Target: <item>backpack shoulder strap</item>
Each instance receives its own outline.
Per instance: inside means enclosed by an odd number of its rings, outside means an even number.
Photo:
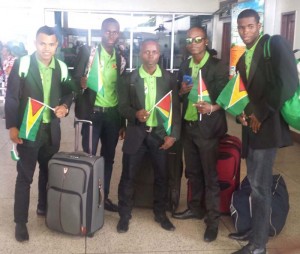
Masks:
[[[272,37],[270,36],[264,43],[263,54],[264,52],[264,58],[266,69],[266,77],[268,82],[270,82],[272,81],[273,73],[271,61],[271,52],[270,47],[271,39]]]
[[[29,67],[30,65],[30,58],[31,56],[29,55],[25,55],[27,56],[24,56],[20,58],[19,73],[19,77],[25,78],[27,76]]]
[[[264,58],[266,59],[270,59],[271,57],[270,44],[272,36],[271,38],[271,35],[267,41],[265,41],[264,46]]]
[[[60,66],[61,72],[61,82],[63,82],[67,80],[68,76],[68,69],[66,64],[62,61],[58,59],[57,60]]]

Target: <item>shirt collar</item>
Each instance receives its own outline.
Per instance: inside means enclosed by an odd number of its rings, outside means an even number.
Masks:
[[[42,69],[51,68],[51,69],[55,69],[55,61],[53,56],[51,60],[51,61],[49,65],[50,66],[47,66],[39,60],[36,54],[35,55],[36,59],[38,63],[38,67]]]
[[[261,34],[253,46],[249,49],[246,48],[246,54],[249,52],[254,52],[255,49],[258,43],[262,37],[262,34]]]
[[[191,60],[189,64],[189,68],[191,68],[195,66],[199,66],[199,68],[202,68],[206,63],[209,58],[209,56],[210,56],[208,52],[206,51],[204,56],[201,60],[199,64],[196,64],[193,59],[192,57]]]
[[[115,59],[116,55],[115,54],[115,49],[113,49],[113,53],[111,56],[102,45],[103,44],[99,44],[101,45],[101,55],[102,53],[104,57],[109,59],[112,58],[110,59]]]
[[[139,73],[141,77],[142,78],[151,77],[149,76],[156,77],[162,77],[162,73],[160,68],[159,65],[156,65],[156,69],[155,71],[152,75],[148,73],[147,73],[144,69],[142,64],[139,69]]]

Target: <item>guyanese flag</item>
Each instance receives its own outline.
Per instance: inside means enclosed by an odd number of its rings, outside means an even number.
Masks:
[[[217,99],[216,102],[218,104],[223,108],[229,113],[235,116],[241,114],[249,102],[248,94],[245,88],[245,86],[241,78],[239,73],[236,75],[229,81],[220,94]]]
[[[158,110],[159,114],[162,118],[163,122],[163,125],[168,136],[171,132],[172,120],[172,91],[169,91],[156,105],[156,109]]]
[[[196,103],[199,101],[205,101],[211,103],[210,97],[208,92],[206,84],[203,78],[202,79],[202,74],[201,69],[199,70],[198,79],[194,79],[194,82],[193,87],[190,92],[188,96],[189,101],[193,102],[191,103]]]
[[[203,79],[202,80],[202,75],[199,75],[198,88],[198,101],[205,101],[210,103],[211,102],[210,97],[208,92],[207,87]],[[201,69],[200,72],[201,74]]]
[[[19,133],[19,137],[23,139],[26,139],[31,141],[35,141],[37,133],[39,129],[40,123],[42,119],[43,112],[45,108],[45,106],[40,102],[29,97],[28,100],[26,108],[24,114],[22,122]]]
[[[87,87],[98,93],[99,91],[102,96],[104,95],[103,78],[103,68],[100,61],[99,52],[97,48],[93,50],[95,50],[96,51],[91,53],[91,57],[93,54],[93,60],[92,58],[90,69],[88,73],[87,80]]]

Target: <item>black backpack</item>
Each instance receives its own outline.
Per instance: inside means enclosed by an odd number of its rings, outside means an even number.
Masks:
[[[269,236],[275,236],[279,234],[283,228],[285,224],[289,209],[289,197],[286,185],[282,175],[273,175],[272,194],[272,200],[270,220]],[[233,193],[230,208],[231,212],[231,216],[233,220],[234,225],[237,232],[245,232],[251,230],[251,218],[252,214],[251,209],[251,189],[249,181],[246,176],[241,183],[239,189]]]

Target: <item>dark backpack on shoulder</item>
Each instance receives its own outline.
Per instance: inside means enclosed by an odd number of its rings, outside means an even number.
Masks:
[[[272,194],[272,199],[270,221],[269,236],[275,236],[279,234],[282,230],[285,224],[286,220],[289,210],[289,197],[286,185],[282,175],[273,175]],[[237,232],[245,232],[251,229],[252,208],[251,205],[251,187],[247,177],[245,177],[241,183],[239,189],[233,193],[232,197],[231,206],[231,216],[233,220],[234,225]]]

